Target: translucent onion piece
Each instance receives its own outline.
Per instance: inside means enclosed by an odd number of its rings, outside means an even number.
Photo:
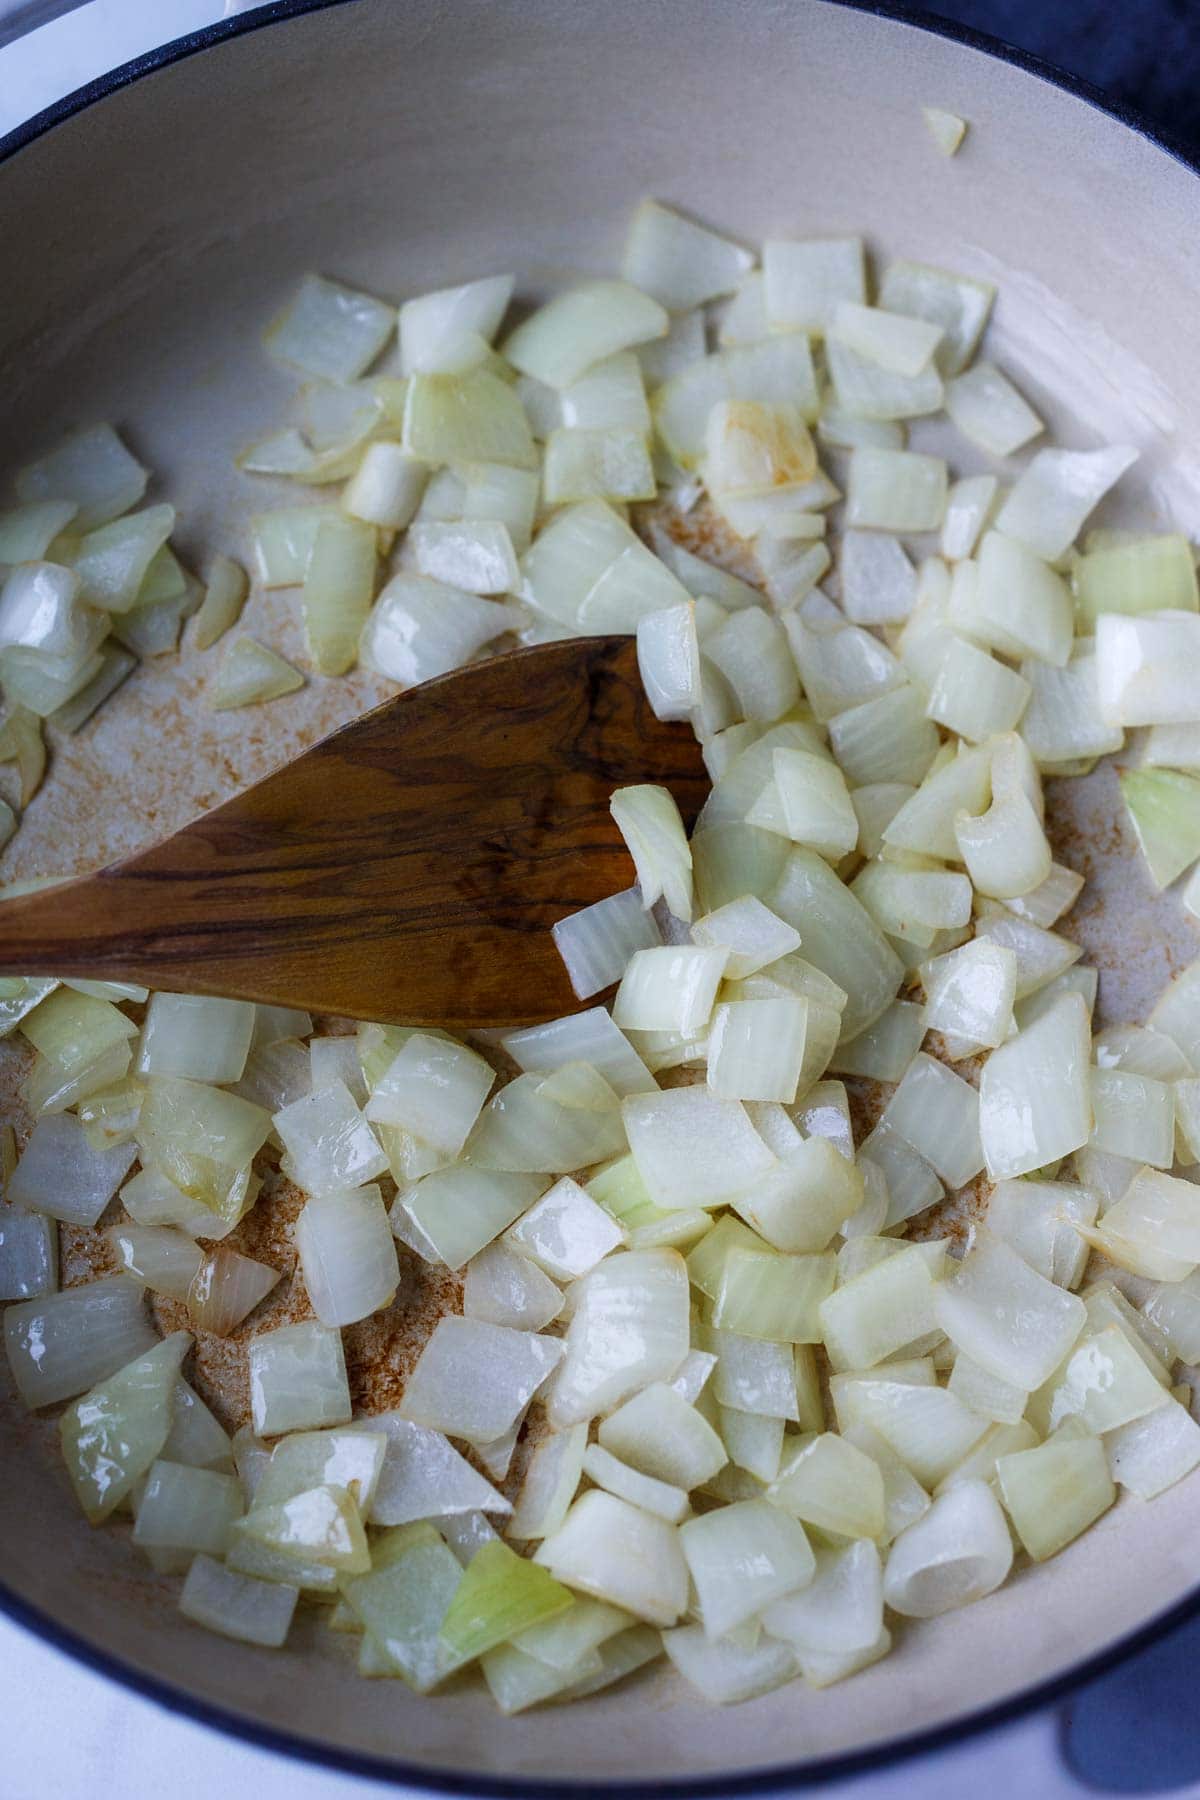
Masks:
[[[31,1299],[54,1292],[58,1285],[58,1232],[53,1222],[43,1214],[22,1211],[17,1206],[0,1206],[0,1300],[7,1301]]]
[[[1200,1462],[1200,1427],[1185,1408],[1172,1399],[1162,1406],[1106,1434],[1104,1443],[1112,1479],[1144,1500],[1153,1498],[1194,1469]]]
[[[824,1299],[820,1309],[821,1336],[834,1369],[868,1369],[935,1329],[934,1284],[927,1259],[918,1245],[904,1248],[844,1283]]]
[[[940,1063],[922,1053],[915,1058],[882,1115],[885,1122],[923,1156],[950,1187],[963,1187],[984,1165],[979,1133],[979,1102],[976,1090]]]
[[[863,1652],[876,1643],[882,1629],[882,1572],[879,1554],[874,1544],[860,1540],[839,1551],[816,1551],[816,1573],[808,1586],[771,1604],[764,1612],[762,1624],[771,1637],[782,1640],[797,1650],[820,1655],[845,1656]]]
[[[1099,1197],[1087,1188],[1063,1182],[1037,1182],[1024,1180],[1017,1182],[1002,1181],[996,1185],[990,1198],[987,1219],[989,1233],[1007,1244],[1043,1277],[1069,1289],[1078,1286],[1087,1258],[1087,1244],[1076,1227],[1094,1225]]]
[[[703,457],[708,419],[713,407],[724,401],[762,402],[769,405],[795,405],[805,419],[814,419],[819,409],[811,351],[805,336],[791,333],[755,343],[731,347],[696,361],[664,382],[655,394],[653,406],[656,428],[675,461],[686,470],[695,467]]]
[[[251,1338],[248,1349],[251,1410],[255,1432],[264,1436],[274,1436],[285,1432],[346,1423],[352,1414],[340,1333],[315,1321],[278,1327]]]
[[[325,1088],[293,1103],[273,1115],[273,1124],[283,1142],[298,1182],[309,1194],[320,1195],[358,1186],[387,1171],[388,1159],[345,1084],[336,1080]]]
[[[154,1291],[183,1299],[203,1259],[203,1254],[195,1242],[182,1231],[168,1227],[115,1225],[105,1234],[114,1251],[118,1265]]]
[[[1037,453],[1018,479],[996,518],[998,530],[1020,541],[1050,563],[1063,555],[1075,538],[1083,522],[1104,495],[1137,459],[1137,451],[1125,445],[1087,452],[1046,449]]]
[[[986,902],[980,906],[976,929],[977,937],[1010,950],[1016,956],[1016,995],[1018,1003],[1039,990],[1045,990],[1048,1004],[1055,1002],[1065,991],[1083,995],[1090,1013],[1096,993],[1088,978],[1095,972],[1072,969],[1082,952],[1077,944],[1015,916],[1012,910],[999,907],[987,907]],[[1031,1021],[1028,1015],[1020,1014],[1016,1022],[1024,1029]],[[1054,988],[1052,984],[1067,977],[1071,978],[1061,990]]]
[[[1200,603],[1195,566],[1190,544],[1181,534],[1163,534],[1098,548],[1090,547],[1075,563],[1072,575],[1080,631],[1092,629],[1100,613],[1138,613],[1164,610],[1197,611]]]
[[[832,1290],[835,1271],[832,1255],[785,1256],[776,1252],[732,1248],[724,1260],[722,1276],[712,1314],[713,1325],[748,1338],[787,1343],[813,1343],[821,1340],[819,1306]]]
[[[199,650],[208,649],[238,621],[248,593],[248,578],[242,566],[225,555],[217,555],[209,565],[204,599],[196,615],[192,641]]]
[[[922,1025],[962,1041],[973,1049],[997,1047],[1006,1039],[1011,1026],[1016,987],[1016,958],[1009,948],[978,939],[921,966],[921,975],[926,997]]]
[[[73,520],[78,510],[77,504],[72,500],[41,499],[0,512],[0,564],[14,565],[20,563],[43,560],[52,542]]]
[[[165,1460],[200,1468],[216,1468],[227,1471],[233,1467],[232,1443],[228,1435],[207,1406],[185,1381],[177,1380],[172,1395],[172,1424],[161,1453]]]
[[[1042,421],[1024,399],[1011,381],[992,363],[980,360],[969,370],[950,381],[946,388],[946,410],[952,421],[969,440],[994,455],[1006,457],[1040,434],[1044,428]]]
[[[989,522],[997,495],[998,483],[994,476],[983,475],[963,478],[952,484],[949,492],[940,545],[942,555],[953,561],[971,557],[985,525]]]
[[[808,1584],[815,1573],[815,1559],[801,1524],[765,1501],[748,1501],[728,1506],[689,1521],[679,1529],[679,1541],[697,1592],[706,1638],[718,1638],[742,1624],[772,1602]]]
[[[267,1647],[280,1647],[285,1642],[299,1593],[298,1587],[258,1580],[232,1571],[206,1555],[199,1555],[192,1561],[180,1598],[180,1608],[189,1619],[226,1637]]]
[[[795,666],[781,624],[764,611],[748,609],[733,614],[704,640],[704,655],[722,674],[734,696],[738,718],[771,722],[781,717],[795,704],[799,690]]]
[[[888,265],[879,287],[879,303],[890,310],[923,318],[942,327],[944,334],[935,358],[944,375],[956,375],[969,362],[990,313],[996,289],[989,283],[919,263],[898,260]]]
[[[939,1286],[935,1301],[936,1321],[958,1347],[990,1373],[1029,1392],[1043,1384],[1067,1355],[1087,1322],[1084,1304],[1035,1271],[1007,1244],[980,1229],[973,1248],[954,1274]]]
[[[667,314],[657,302],[627,283],[595,280],[555,297],[516,329],[505,342],[504,355],[517,369],[558,390],[568,387],[595,363],[622,350],[666,335],[669,325]]]
[[[297,690],[304,685],[304,678],[293,666],[275,652],[248,636],[243,636],[233,643],[225,656],[210,695],[210,705],[213,710],[229,710],[273,699]]]
[[[633,887],[572,914],[552,926],[552,935],[578,998],[587,999],[618,981],[631,956],[639,949],[649,948],[662,941],[658,925],[644,907],[639,889]]]
[[[1187,773],[1166,769],[1125,770],[1120,777],[1121,795],[1152,879],[1158,888],[1165,888],[1200,856],[1200,781]]]
[[[439,1532],[464,1567],[468,1564],[484,1545],[494,1540],[498,1535],[481,1512],[473,1511],[462,1514],[439,1516],[435,1522]]]
[[[582,1012],[506,1034],[501,1041],[504,1051],[526,1072],[547,1075],[573,1064],[585,1064],[595,1070],[618,1095],[652,1091],[656,1083],[622,1032],[615,1026],[609,1013],[602,1007],[593,1007]]]
[[[139,1074],[179,1076],[216,1084],[235,1083],[242,1077],[256,1018],[256,1008],[247,1002],[156,992],[150,1001],[142,1028],[137,1067]]]
[[[267,588],[300,585],[304,578],[317,532],[325,521],[338,519],[339,513],[335,507],[326,504],[280,508],[251,518],[255,572],[262,585]]]
[[[788,609],[783,622],[802,679],[805,692],[819,721],[824,722],[851,708],[873,700],[904,683],[903,668],[891,652],[872,635],[858,627],[818,629],[796,609]]]
[[[747,895],[697,920],[692,927],[692,941],[702,946],[724,946],[730,953],[724,972],[727,979],[741,979],[800,947],[800,936],[794,927],[781,920],[752,895]]]
[[[692,860],[677,805],[667,789],[651,784],[615,789],[609,807],[633,858],[643,905],[648,908],[662,897],[675,917],[690,921],[693,907]]]
[[[1028,705],[1031,689],[1027,680],[962,638],[951,638],[932,685],[927,711],[929,717],[976,744],[995,734],[1014,729]]]
[[[103,1052],[135,1035],[136,1029],[130,1020],[108,1001],[96,999],[56,985],[56,991],[51,992],[21,1023],[22,1034],[45,1056],[60,1067],[65,1074],[72,1075],[94,1062]]]
[[[681,312],[732,291],[753,264],[753,256],[740,246],[653,200],[644,200],[636,210],[628,233],[622,263],[623,279],[652,296],[672,312]]]
[[[1194,1364],[1200,1356],[1200,1277],[1192,1274],[1180,1282],[1159,1284],[1147,1297],[1141,1306],[1144,1318],[1161,1334],[1173,1354],[1185,1363]]]
[[[1096,1437],[1064,1438],[997,1459],[996,1475],[1002,1497],[1025,1550],[1036,1560],[1045,1560],[1075,1538],[1112,1505],[1116,1494],[1103,1446]]]
[[[600,1444],[630,1467],[687,1492],[711,1479],[729,1460],[722,1441],[708,1421],[681,1395],[663,1382],[652,1382],[599,1423]]]
[[[993,1180],[1029,1173],[1077,1149],[1088,1140],[1092,1125],[1088,1071],[1090,1032],[1087,1008],[1078,995],[1067,995],[1055,1002],[1041,1017],[993,1052],[983,1067],[979,1092],[979,1131],[988,1172]]]
[[[563,1106],[541,1092],[541,1076],[521,1075],[498,1092],[485,1109],[467,1145],[467,1158],[478,1168],[564,1173],[590,1165],[624,1150],[624,1131],[619,1116]]]
[[[571,1594],[540,1566],[517,1555],[508,1545],[498,1540],[484,1545],[471,1560],[445,1614],[440,1631],[440,1644],[455,1667],[483,1654],[521,1632],[566,1612],[571,1606]]]
[[[647,1383],[669,1379],[689,1350],[688,1285],[686,1265],[676,1251],[668,1249],[623,1252],[606,1258],[572,1288],[572,1314],[565,1342],[565,1356],[549,1397],[547,1413],[556,1431],[610,1410]]]
[[[154,1462],[136,1512],[133,1541],[146,1548],[187,1550],[222,1556],[230,1542],[233,1523],[243,1512],[243,1493],[237,1476],[160,1459]]]
[[[637,628],[639,675],[655,717],[666,720],[688,718],[701,702],[701,664],[696,630],[694,602],[649,613],[639,622]]]
[[[797,1672],[797,1660],[788,1645],[767,1639],[749,1648],[729,1639],[710,1640],[699,1626],[688,1626],[663,1633],[663,1646],[676,1669],[709,1703],[734,1704],[768,1693],[794,1677]]]
[[[1092,1069],[1091,1074],[1091,1097],[1094,1119],[1092,1141],[1097,1149],[1163,1170],[1169,1169],[1174,1160],[1175,1126],[1174,1094],[1170,1085],[1125,1069]]]
[[[191,1340],[187,1333],[176,1333],[160,1341],[99,1384],[68,1408],[59,1421],[62,1450],[75,1494],[91,1524],[108,1516],[128,1495],[158,1457],[171,1429],[174,1387]]]
[[[443,1317],[427,1341],[408,1381],[400,1410],[403,1416],[417,1423],[481,1444],[491,1443],[505,1433],[562,1358],[565,1347],[556,1339],[496,1326],[476,1318]]]
[[[534,1559],[568,1586],[613,1604],[656,1626],[673,1626],[687,1606],[688,1570],[675,1527],[602,1490],[591,1490],[575,1502],[563,1523],[543,1540]]]
[[[840,1429],[862,1423],[880,1434],[920,1483],[931,1488],[941,1481],[982,1437],[989,1422],[971,1412],[954,1396],[939,1387],[890,1379],[887,1364],[868,1377],[834,1376],[832,1391]]]
[[[512,294],[515,279],[509,274],[475,280],[455,287],[424,294],[403,303],[399,311],[400,364],[404,374],[436,373],[457,367],[463,341],[468,334],[475,334],[490,343],[498,330]]]
[[[632,1096],[623,1103],[623,1117],[630,1147],[639,1171],[654,1204],[666,1208],[716,1204],[745,1190],[774,1169],[777,1160],[756,1133],[740,1102],[719,1098],[695,1087]]]
[[[1133,1247],[1192,1264],[1200,1262],[1200,1185],[1144,1167],[1135,1176],[1124,1194],[1103,1215],[1103,1229]]]
[[[295,1241],[307,1291],[318,1319],[325,1325],[340,1326],[353,1323],[389,1306],[399,1284],[399,1269],[394,1240],[377,1184],[326,1194],[309,1199],[295,1223]]]
[[[718,1359],[713,1388],[714,1396],[720,1405],[772,1417],[778,1417],[799,1422],[799,1408],[795,1360],[792,1346],[755,1340],[727,1330],[709,1326],[706,1338],[707,1347],[717,1354]]]
[[[120,1144],[97,1151],[93,1148],[77,1119],[64,1112],[38,1118],[7,1187],[8,1199],[18,1207],[87,1228],[94,1226],[127,1174],[137,1152],[132,1144]]]
[[[1014,1425],[1021,1421],[1028,1401],[1028,1392],[1010,1380],[996,1377],[963,1352],[956,1354],[946,1388],[969,1410],[997,1422]],[[970,1462],[977,1452],[971,1452],[966,1460]]]
[[[494,1324],[536,1332],[560,1314],[564,1304],[562,1292],[534,1262],[499,1243],[493,1243],[473,1257],[466,1265],[463,1299],[464,1316],[482,1319]]]
[[[846,1042],[875,1021],[891,1002],[900,984],[902,966],[872,918],[818,855],[808,849],[793,850],[776,885],[764,898],[773,911],[800,930],[805,958],[844,989],[848,996],[840,1034]]]
[[[505,1514],[511,1510],[508,1503],[461,1457],[442,1433],[414,1423],[395,1410],[360,1419],[355,1426],[370,1435],[383,1434],[388,1441],[374,1493],[364,1502],[364,1515],[376,1526],[398,1526],[436,1515],[459,1515],[474,1512]]]
[[[915,686],[907,685],[842,711],[830,723],[830,744],[848,781],[858,790],[865,785],[891,780],[914,784],[922,781],[939,748],[936,727],[925,717],[925,697]],[[860,795],[852,795],[857,813]],[[899,808],[894,804],[888,818]]]
[[[768,1418],[728,1408],[719,1408],[720,1433],[728,1451],[730,1462],[764,1482],[772,1482],[779,1473],[783,1442],[784,1420],[777,1418]]]
[[[1056,1430],[1065,1420],[1077,1418],[1088,1430],[1100,1434],[1139,1419],[1168,1403],[1169,1396],[1122,1325],[1112,1324],[1090,1335],[1085,1335],[1043,1388],[1031,1398],[1029,1413],[1032,1423],[1048,1431]]]
[[[1007,1523],[990,1486],[981,1480],[961,1483],[935,1501],[927,1513],[894,1541],[884,1573],[883,1592],[885,1604],[906,1617],[929,1618],[981,1598],[1003,1583],[1011,1567],[1013,1551]]]
[[[362,1574],[371,1567],[371,1556],[355,1500],[345,1488],[330,1484],[313,1487],[281,1502],[262,1505],[257,1499],[253,1508],[235,1523],[235,1531],[282,1554],[324,1564],[346,1575]]]
[[[365,665],[407,687],[449,671],[472,658],[485,644],[522,623],[524,616],[518,608],[477,597],[422,576],[404,573],[395,576],[384,588],[362,631],[360,655]]]
[[[15,703],[8,706],[0,732],[0,762],[16,762],[20,784],[20,806],[24,810],[40,786],[45,771],[46,755],[41,722],[37,715]]]
[[[334,381],[351,381],[361,374],[383,348],[395,325],[394,309],[369,296],[314,275],[306,276],[290,304],[270,325],[262,340],[272,358],[304,373]]]
[[[855,301],[844,300],[837,303],[828,336],[888,370],[902,376],[915,377],[928,367],[943,335],[940,327],[908,315],[888,313],[885,309],[867,306]]]
[[[852,451],[847,494],[847,521],[850,526],[905,533],[939,529],[942,522],[947,494],[946,464],[939,458],[912,452],[863,446]]]
[[[769,240],[763,245],[763,266],[767,320],[772,331],[825,331],[840,301],[862,302],[865,297],[864,257],[862,239],[856,238],[803,241]]]
[[[439,1644],[440,1627],[464,1573],[454,1555],[430,1524],[400,1527],[387,1541],[387,1560],[367,1574],[343,1582],[344,1597],[380,1650],[384,1662],[419,1692],[429,1692],[444,1677],[450,1660]]]
[[[495,1078],[492,1069],[478,1054],[448,1039],[417,1032],[410,1036],[375,1085],[365,1112],[370,1121],[402,1126],[448,1156],[455,1156],[461,1149],[484,1104]]]
[[[585,1274],[624,1241],[624,1233],[611,1217],[576,1181],[564,1176],[506,1233],[506,1242],[540,1266],[547,1274],[565,1282]]]
[[[543,1437],[530,1457],[508,1529],[509,1535],[516,1540],[531,1541],[551,1535],[562,1525],[579,1484],[587,1441],[587,1426],[581,1423]]]
[[[25,502],[50,501],[73,502],[76,510],[71,522],[78,531],[87,531],[128,510],[143,496],[149,474],[130,454],[110,425],[102,424],[73,433],[43,458],[17,471],[16,493]]]

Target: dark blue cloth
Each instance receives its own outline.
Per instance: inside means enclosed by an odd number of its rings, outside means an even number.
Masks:
[[[925,10],[987,32],[1080,76],[1144,115],[1148,121],[1200,160],[1200,0],[931,0]]]
[[[925,10],[986,32],[1089,81],[1132,109],[1200,162],[1200,0],[940,0]],[[1200,1780],[1200,1712],[1196,1704],[1196,1671],[1200,1664],[1199,1620],[1179,1628],[1150,1649],[1089,1686],[1063,1709],[1063,1746],[1068,1763],[1083,1780],[1101,1793],[1162,1792]],[[1200,231],[1200,191],[1197,187],[1197,227]]]

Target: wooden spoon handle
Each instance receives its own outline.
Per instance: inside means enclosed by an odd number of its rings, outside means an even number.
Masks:
[[[638,681],[633,640],[607,638],[543,646],[454,673],[376,709],[171,838],[95,875],[0,906],[0,971],[125,979],[168,990],[225,995],[386,1021],[471,1026],[541,1019],[578,1008],[549,931],[565,915],[632,884],[633,865],[608,814],[609,795],[623,781],[659,781],[673,789],[690,824],[707,785],[689,727],[665,727],[651,715]]]

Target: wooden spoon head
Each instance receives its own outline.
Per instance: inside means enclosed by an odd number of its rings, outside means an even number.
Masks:
[[[657,721],[641,689],[633,638],[569,639],[491,659],[403,693],[318,743],[304,755],[170,838],[93,877],[0,908],[0,967],[130,979],[173,991],[221,994],[380,1021],[474,1027],[533,1022],[579,1009],[550,933],[557,920],[633,884],[635,869],[608,811],[613,788],[646,781],[669,787],[689,828],[708,790],[701,755],[689,726]]]

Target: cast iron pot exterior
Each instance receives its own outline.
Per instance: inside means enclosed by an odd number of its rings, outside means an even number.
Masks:
[[[228,453],[278,417],[289,387],[260,355],[256,332],[309,267],[396,296],[511,267],[532,297],[573,271],[611,272],[631,205],[650,191],[748,239],[866,232],[878,260],[895,253],[990,276],[1002,285],[991,344],[1067,443],[1131,440],[1144,452],[1132,516],[1197,532],[1200,428],[1186,398],[1200,393],[1198,190],[1192,170],[1128,122],[984,41],[821,0],[610,0],[591,8],[569,0],[320,0],[267,7],[120,70],[0,144],[0,241],[6,247],[0,337],[6,386],[0,460],[4,472],[73,425],[108,416],[121,424],[180,512],[183,550],[235,549],[246,513],[278,502],[231,472]],[[806,1783],[940,1741],[1048,1697],[1194,1608],[1200,1476],[1146,1507],[1126,1500],[1050,1565],[1024,1571],[987,1602],[905,1632],[896,1655],[820,1695],[797,1685],[719,1713],[661,1671],[578,1706],[503,1721],[477,1693],[421,1701],[398,1683],[365,1682],[312,1608],[279,1654],[228,1643],[190,1626],[175,1610],[177,1583],[153,1580],[121,1529],[88,1531],[68,1491],[53,1423],[24,1415],[0,1370],[0,1599],[13,1615],[107,1673],[193,1715],[299,1755],[432,1787],[498,1792],[775,1788]],[[87,867],[162,833],[383,694],[370,677],[310,686],[263,716],[206,713],[201,664],[187,656],[140,672],[114,707],[65,749],[5,862],[5,877]],[[1100,772],[1069,799],[1099,903],[1081,929],[1102,968],[1101,1015],[1135,1018],[1172,969],[1196,953],[1190,930],[1099,823],[1112,817],[1112,773]],[[946,106],[971,120],[968,144],[952,163],[937,157],[918,115],[922,102]],[[269,596],[249,623],[286,649],[296,625],[286,600]]]

